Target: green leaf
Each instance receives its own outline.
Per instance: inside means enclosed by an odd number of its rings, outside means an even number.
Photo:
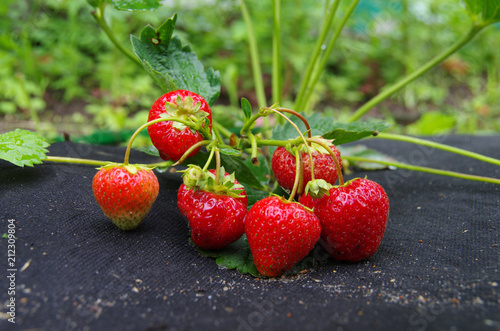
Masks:
[[[149,155],[154,156],[160,157],[160,156],[159,152],[157,148],[151,145],[152,146],[140,147],[136,148],[136,150],[143,152]]]
[[[9,132],[0,135],[0,159],[3,159],[21,167],[27,166],[31,166],[42,163],[42,160],[46,158],[46,153],[49,151],[45,148],[50,145],[44,138],[35,133],[26,130],[16,129],[16,130]]]
[[[160,6],[160,0],[111,0],[111,3],[115,9],[121,10],[132,11],[150,11],[156,9]]]
[[[245,189],[246,194],[248,199],[248,208],[250,208],[257,202],[269,196],[269,193],[260,189],[256,189],[244,183],[242,183]]]
[[[408,133],[418,135],[434,135],[445,134],[451,132],[456,126],[457,121],[455,116],[445,113],[432,111],[424,113],[417,122],[407,125],[406,129]]]
[[[236,179],[241,183],[245,183],[255,188],[259,189],[263,189],[264,187],[254,171],[258,171],[258,167],[252,166],[254,165],[249,166],[239,157],[235,157],[222,154],[221,157],[221,162],[224,167],[228,173],[235,173]]]
[[[259,273],[255,267],[249,245],[245,234],[240,239],[222,250],[211,251],[213,250],[205,250],[195,245],[201,255],[208,257],[214,258],[217,264],[225,268],[238,270],[241,274],[249,274],[255,277],[259,277]]]
[[[250,119],[250,118],[252,114],[252,107],[250,103],[246,98],[242,98],[241,101],[241,107],[244,113],[245,118],[246,120]]]
[[[321,135],[326,139],[334,139],[334,144],[339,145],[359,140],[364,138],[375,134],[389,127],[390,125],[384,122],[355,122],[351,123],[332,123],[330,130]]]
[[[311,128],[311,134],[314,136],[318,135],[323,137],[326,139],[335,139],[333,144],[339,145],[358,140],[372,135],[377,131],[381,131],[389,127],[390,125],[384,122],[367,122],[339,123],[334,121],[333,118],[321,116],[322,115],[316,113],[306,118]],[[273,139],[285,140],[297,138],[299,135],[292,125],[287,122],[285,124],[276,126],[273,132]],[[298,127],[304,133],[306,129],[301,120],[295,117],[290,118]]]
[[[248,158],[245,160],[243,162],[246,167],[248,167],[255,177],[262,185],[263,186],[269,185],[271,169],[266,158],[261,154],[257,156],[257,158],[259,165],[254,165],[251,160],[252,159]]]
[[[132,36],[131,40],[134,52],[142,62],[145,69],[157,84],[166,92],[168,92],[179,89],[185,89],[194,92],[203,96],[209,105],[213,105],[218,98],[220,93],[220,73],[211,68],[204,70],[203,64],[199,61],[195,53],[191,51],[189,46],[183,46],[178,37],[172,37],[177,16],[175,15],[163,23],[156,31],[151,25],[147,25],[141,32],[140,37]]]
[[[98,7],[100,3],[101,0],[87,0],[87,3],[93,7]]]
[[[255,277],[261,277],[253,261],[253,259],[246,235],[244,234],[240,239],[223,249],[219,250],[206,250],[196,246],[191,240],[191,242],[197,249],[202,256],[213,258],[218,265],[224,268],[231,269],[235,269],[243,274],[249,274]],[[318,244],[306,257],[297,263],[283,275],[288,276],[294,276],[300,273],[304,270],[313,269],[322,261],[317,258],[317,252],[322,249]]]
[[[231,148],[227,147],[224,147],[219,149],[221,153],[227,155],[236,156],[241,154],[241,152],[236,149]]]
[[[354,146],[340,146],[339,150],[342,156],[353,156],[367,158],[375,160],[385,161],[392,162],[397,162],[397,160],[391,157],[376,150],[371,149],[364,145],[356,145]],[[386,169],[389,167],[383,164],[366,162],[354,162],[350,161],[350,166],[353,166],[363,170],[379,170]]]
[[[470,16],[475,24],[481,26],[486,26],[493,23],[500,22],[500,0],[464,0],[465,3]]]

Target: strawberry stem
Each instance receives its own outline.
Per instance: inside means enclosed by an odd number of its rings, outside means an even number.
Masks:
[[[212,142],[208,140],[203,140],[194,144],[187,150],[186,151],[177,162],[176,162],[171,166],[175,166],[183,163],[189,156],[193,151],[200,147],[208,144]]]
[[[473,152],[439,143],[431,141],[408,136],[381,132],[377,136],[377,138],[407,142],[420,145],[438,149],[472,158],[485,162],[491,163],[500,166],[500,160],[490,157]]]
[[[306,128],[308,136],[308,138],[311,138],[311,130],[310,126],[308,122],[301,114],[294,110],[286,108],[279,107],[275,109],[279,110],[281,112],[289,113],[299,118],[304,124]]]
[[[139,127],[133,134],[129,140],[125,154],[124,161],[124,165],[128,165],[129,163],[129,159],[131,148],[133,142],[137,136],[142,130],[150,125],[160,122],[168,120],[169,119],[158,119],[151,121],[144,124]]]
[[[258,163],[258,153],[256,137],[255,137],[250,131],[248,135],[250,141],[251,147],[251,160],[254,165],[257,165]]]
[[[296,171],[293,188],[288,199],[289,203],[293,201],[295,196],[302,181],[302,172],[303,162],[300,154],[302,154],[297,150],[295,151],[296,167]]]
[[[87,159],[77,158],[66,157],[52,156],[47,156],[46,159],[42,160],[44,162],[68,163],[73,164],[81,164],[99,166],[104,166],[113,162],[109,161],[104,161]]]
[[[344,181],[341,169],[341,167],[340,163],[332,149],[324,142],[318,139],[308,139],[309,142],[313,142],[320,145],[321,146],[327,150],[332,157],[334,161],[339,181],[340,186],[344,185]]]
[[[205,171],[207,171],[210,164],[213,158],[216,148],[211,148],[210,151],[210,153],[206,163],[205,164],[202,170]]]
[[[160,122],[169,121],[173,121],[181,123],[200,132],[206,139],[211,139],[211,135],[206,132],[207,129],[202,127],[193,127],[193,123],[188,121],[183,120],[178,118],[160,118],[148,122],[140,126],[134,133],[129,140],[125,154],[124,161],[124,165],[127,165],[129,162],[129,158],[132,145],[133,142],[137,136],[141,131],[149,126]]]
[[[383,164],[389,166],[393,166],[397,168],[423,172],[428,173],[447,176],[464,179],[477,181],[486,182],[495,184],[500,185],[500,179],[488,177],[474,175],[470,175],[462,173],[425,167],[412,165],[398,162],[391,162],[360,157],[350,156],[344,156],[343,159],[350,161],[358,162],[362,162]]]
[[[141,68],[143,67],[141,60],[132,52],[123,46],[117,39],[109,26],[106,21],[104,17],[104,13],[106,5],[106,1],[102,1],[96,9],[96,10],[91,13],[103,31],[109,39],[120,51]]]
[[[278,110],[271,107],[264,107],[266,108],[262,108],[262,110],[269,110],[277,114],[282,117],[291,124],[294,128],[299,134],[307,149],[307,151],[309,155],[311,172],[311,180],[314,180],[314,161],[312,155],[312,153],[307,142],[307,140],[302,133],[296,124],[292,121],[286,116]],[[309,129],[309,133],[310,135],[310,131]]]
[[[221,174],[221,163],[220,152],[218,148],[214,148],[215,152],[216,164],[216,170],[214,182],[215,182],[215,186],[218,186],[220,181],[221,175],[223,178],[224,174]]]

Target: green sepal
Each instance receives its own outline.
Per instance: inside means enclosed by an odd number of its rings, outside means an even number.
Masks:
[[[270,193],[269,195],[270,197],[274,197],[278,198],[281,202],[285,204],[292,203],[297,204],[301,206],[306,210],[312,213],[314,212],[314,210],[296,201],[290,201],[284,197],[280,195],[274,193]]]
[[[220,175],[219,182],[216,186],[215,179],[216,175],[209,171],[203,170],[200,166],[196,165],[190,164],[187,169],[179,172],[183,172],[183,183],[190,189],[197,190],[201,190],[214,193],[221,195],[226,195],[235,198],[241,198],[245,196],[245,190],[243,185],[235,183],[236,179],[234,173],[225,176],[225,171],[224,167],[220,167]]]
[[[327,182],[323,179],[317,179],[308,182],[305,187],[304,194],[310,196],[315,199],[319,199],[325,195],[329,195],[329,190],[334,186]]]
[[[327,149],[326,149],[322,146],[321,145],[314,142],[313,142],[309,145],[309,150],[310,148],[311,152],[315,152],[315,151],[321,154],[330,154]],[[333,143],[334,139],[326,139],[320,136],[313,136],[312,139],[320,140],[321,141],[325,143],[326,145],[331,146]],[[299,151],[307,153],[308,152],[308,148],[305,144],[301,144],[299,147]]]
[[[167,118],[173,120],[172,127],[173,127],[179,130],[183,130],[187,126],[183,123],[174,120],[177,119],[194,124],[189,126],[193,133],[197,131],[197,129],[201,127],[201,125],[209,125],[210,123],[208,116],[210,114],[202,110],[201,109],[201,102],[194,103],[193,97],[189,96],[182,98],[181,96],[177,96],[175,103],[169,102],[165,102],[165,113],[160,114],[160,118]],[[208,120],[208,124],[206,124],[206,120]]]
[[[208,182],[208,177],[209,173],[205,171],[198,165],[189,164],[187,170],[178,171],[183,173],[183,179],[184,185],[190,189],[197,190],[202,190],[207,186]]]
[[[215,193],[221,195],[226,195],[235,198],[241,198],[245,196],[243,193],[245,192],[244,186],[238,183],[237,185],[235,182],[236,178],[234,173],[228,174],[230,175],[225,175],[225,171],[224,167],[220,167],[220,176],[218,185],[215,184],[215,175],[208,171],[208,185],[203,189],[206,191]]]
[[[139,170],[144,170],[148,171],[153,169],[156,167],[143,164],[134,164],[114,163],[109,163],[105,165],[97,168],[98,170],[105,169],[109,170],[115,168],[125,168],[132,176],[136,174]]]

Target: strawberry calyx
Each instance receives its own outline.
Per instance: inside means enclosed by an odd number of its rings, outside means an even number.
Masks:
[[[284,147],[290,154],[294,155],[295,151],[302,153],[308,153],[308,147],[312,153],[317,152],[321,154],[329,154],[329,151],[319,144],[312,141],[307,147],[301,137],[297,137],[299,138],[290,139],[286,142],[288,142]],[[333,145],[333,140],[326,139],[320,136],[313,136],[311,139],[317,140],[323,142],[329,146]]]
[[[216,175],[210,171],[204,170],[200,167],[196,165],[188,165],[188,169],[181,171],[183,173],[183,179],[184,185],[190,189],[197,190],[201,190],[214,193],[220,195],[224,195],[236,198],[241,198],[245,196],[244,191],[244,186],[236,182],[235,174],[226,174],[224,167],[220,167],[220,173],[224,175],[219,178],[219,182],[216,184]]]
[[[101,167],[97,168],[98,170],[102,169],[109,170],[117,168],[123,168],[127,170],[131,175],[134,175],[141,170],[145,170],[149,171],[155,168],[144,164],[135,164],[115,163],[109,163]]]
[[[192,131],[196,131],[191,125],[187,125],[181,122],[191,123],[198,128],[205,123],[205,118],[210,114],[205,111],[201,109],[201,103],[196,101],[196,104],[191,96],[183,98],[181,96],[177,96],[175,103],[169,102],[165,102],[165,111],[167,112],[161,114],[160,117],[167,118],[176,119],[182,121],[173,121],[172,127],[182,131],[185,127],[189,126]]]
[[[304,192],[305,195],[308,195],[315,199],[318,198],[318,199],[322,197],[326,194],[327,195],[329,195],[329,190],[334,186],[329,183],[323,179],[316,179],[308,182],[305,187]]]
[[[357,177],[338,185],[333,185],[329,183],[322,179],[318,179],[310,181],[305,185],[304,195],[307,195],[315,199],[320,199],[325,195],[330,196],[330,189],[336,189],[342,187],[347,187],[353,182],[362,178]]]
[[[190,189],[197,190],[201,190],[205,188],[208,182],[208,173],[200,167],[196,165],[190,164],[186,170],[178,171],[183,173],[182,177],[183,179],[184,185]]]
[[[292,203],[297,204],[304,208],[306,210],[312,213],[314,210],[299,202],[295,201],[290,201],[284,197],[273,193],[270,193],[269,196],[272,197],[278,198],[281,203],[287,204]]]
[[[321,154],[329,154],[329,151],[319,144],[315,143],[316,142],[311,142],[309,146],[310,151],[312,152],[310,153],[317,152]],[[313,136],[312,139],[320,141],[324,143],[330,147],[333,143],[333,139],[329,140],[324,138],[320,136]],[[305,153],[309,152],[308,151],[308,147],[303,144],[302,143],[299,147],[299,151]]]
[[[208,184],[205,190],[211,192],[221,195],[226,195],[235,198],[240,198],[245,196],[244,191],[245,191],[243,185],[236,183],[235,179],[236,180],[234,172],[230,174],[225,174],[224,167],[220,167],[220,173],[224,175],[219,178],[219,184],[215,183],[215,174],[208,172]]]

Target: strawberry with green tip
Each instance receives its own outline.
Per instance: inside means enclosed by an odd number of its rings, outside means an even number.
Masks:
[[[285,191],[290,192],[294,185],[296,170],[296,156],[284,147],[278,147],[273,154],[272,159],[272,169],[278,183]],[[315,179],[323,179],[333,185],[336,181],[338,177],[334,160],[327,150],[318,144],[312,143],[310,147],[314,165],[314,175]],[[312,179],[311,172],[310,158],[306,148],[303,144],[300,148],[301,157],[303,161],[302,184],[298,189],[299,194],[304,192],[305,185]],[[320,137],[313,137],[326,143],[335,154],[341,165],[341,156],[339,150],[332,144],[332,140],[327,140]]]
[[[321,229],[319,220],[312,211],[295,202],[290,202],[281,197],[271,196],[259,201],[250,209],[245,219],[245,231],[252,254],[254,263],[259,273],[267,277],[276,277],[290,269],[298,262],[305,258],[314,247],[320,237]]]
[[[244,219],[247,212],[248,199],[243,186],[235,179],[234,174],[229,174],[221,167],[220,171],[222,175],[218,184],[214,183],[216,170],[204,171],[198,166],[191,165],[185,172],[183,178],[184,182],[178,190],[177,203],[180,213],[187,218],[190,228],[192,241],[201,248],[215,250],[224,248],[239,239],[244,234]]]
[[[314,212],[318,217],[321,223],[322,229],[321,237],[323,246],[334,259],[355,262],[368,258],[375,254],[382,240],[386,227],[389,211],[389,200],[385,191],[378,183],[364,178],[357,178],[338,186],[331,186],[324,195],[324,182],[317,192],[310,192],[313,196],[319,192],[318,198],[313,198],[309,195],[303,195],[299,201],[310,208],[314,208]]]
[[[211,132],[212,124],[212,113],[210,107],[203,97],[193,92],[185,90],[176,90],[165,94],[158,99],[152,106],[148,117],[148,121],[164,118],[178,119],[191,124],[195,127],[207,127]],[[203,136],[200,132],[189,127],[183,123],[175,121],[164,121],[153,124],[148,127],[148,133],[154,146],[158,149],[162,159],[175,161],[179,160],[186,151],[192,146],[198,142],[204,140]],[[199,148],[189,154],[189,157],[193,156],[201,149]]]
[[[146,216],[151,208],[157,197],[159,192],[159,184],[156,176],[151,168],[141,165],[110,164],[100,168],[94,177],[92,187],[95,198],[105,215],[117,226],[123,230],[131,230],[136,228]]]

